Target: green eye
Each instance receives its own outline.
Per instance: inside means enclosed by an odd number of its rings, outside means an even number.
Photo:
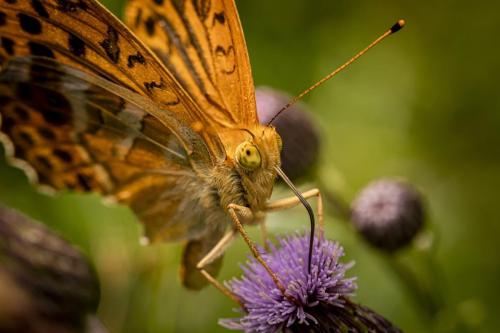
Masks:
[[[253,144],[249,142],[244,142],[236,148],[236,152],[235,156],[238,164],[242,167],[248,170],[254,170],[261,166],[261,156],[259,151],[257,147]]]

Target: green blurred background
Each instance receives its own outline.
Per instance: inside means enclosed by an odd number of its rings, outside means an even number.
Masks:
[[[498,207],[500,182],[500,119],[499,68],[500,2],[436,1],[259,0],[245,1],[237,1],[246,37],[256,83],[297,93],[348,58],[401,17],[409,22],[405,29],[379,46],[342,74],[306,98],[314,117],[320,125],[323,145],[320,167],[322,179],[349,201],[371,179],[388,176],[403,176],[419,187],[426,197],[429,216],[438,240],[435,256],[443,280],[432,285],[443,296],[446,306],[438,315],[433,329],[440,332],[496,332],[500,326],[500,261],[499,249],[500,215]],[[0,200],[46,223],[83,249],[94,262],[101,280],[102,294],[99,316],[111,332],[223,332],[217,325],[217,318],[233,316],[232,304],[212,288],[196,293],[182,290],[178,278],[180,245],[162,245],[145,247],[139,246],[140,227],[129,210],[123,207],[103,205],[97,196],[68,194],[51,197],[38,193],[29,185],[21,171],[6,166],[3,158],[0,162]],[[345,246],[348,260],[356,260],[356,265],[349,274],[358,276],[359,287],[356,300],[377,310],[408,332],[431,332],[431,325],[381,255],[362,242],[343,222],[327,216],[327,236],[338,240]],[[303,210],[299,208],[285,213],[274,214],[268,218],[272,233],[306,228],[307,219]],[[245,261],[246,248],[240,239],[227,253],[221,279],[239,274],[238,263]],[[406,251],[399,257],[418,268],[419,251]],[[121,16],[122,0],[108,0],[104,3]],[[276,196],[286,196],[286,189],[277,189]],[[315,184],[303,184],[304,190]],[[257,229],[251,232],[257,238]]]

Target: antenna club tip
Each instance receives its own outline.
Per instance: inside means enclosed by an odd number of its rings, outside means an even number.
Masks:
[[[398,31],[403,28],[406,24],[406,21],[404,19],[400,19],[390,28],[391,33],[394,33]]]

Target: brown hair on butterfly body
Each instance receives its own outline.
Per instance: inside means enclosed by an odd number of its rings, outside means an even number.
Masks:
[[[272,189],[276,176],[276,168],[280,167],[280,160],[281,140],[278,134],[273,127],[260,125],[256,125],[251,128],[243,130],[233,130],[221,133],[220,136],[227,153],[227,158],[224,164],[215,169],[216,176],[222,184],[221,188],[227,188],[221,191],[221,202],[223,207],[233,203],[244,205],[248,205],[253,212],[265,211],[267,202],[272,194]],[[225,197],[225,193],[231,193],[233,189],[237,189],[243,200],[234,200],[238,198]],[[224,184],[226,179],[232,179],[231,184]]]
[[[249,128],[223,131],[219,133],[222,142],[227,155],[225,160],[215,165],[205,176],[205,181],[208,186],[200,190],[208,192],[206,198],[212,197],[214,192],[218,193],[216,201],[206,200],[205,203],[212,202],[211,206],[204,207],[207,214],[206,221],[213,221],[217,223],[227,218],[220,215],[220,208],[228,207],[228,210],[238,210],[237,214],[241,224],[248,225],[263,224],[277,174],[277,170],[280,166],[281,140],[274,127],[258,124]],[[195,252],[207,254],[216,245],[213,241],[205,240],[211,245],[203,247],[201,243],[197,242],[185,251],[181,273],[183,283],[194,290],[203,286],[206,282],[205,278],[200,279],[197,270],[192,266],[198,266],[199,262],[203,258],[199,256],[192,257]],[[204,269],[215,270],[209,264],[205,264]],[[216,260],[218,256],[213,256],[209,261]],[[214,265],[218,266],[221,264],[215,261]]]

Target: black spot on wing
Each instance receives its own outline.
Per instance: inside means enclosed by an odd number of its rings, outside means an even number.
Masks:
[[[144,65],[146,62],[144,57],[139,51],[134,55],[129,55],[128,58],[128,62],[127,64],[129,68],[135,67],[133,66],[137,63]]]
[[[144,24],[145,24],[146,31],[148,35],[149,36],[153,36],[155,32],[155,26],[156,22],[155,21],[152,17],[148,17],[145,22]]]
[[[71,114],[72,111],[70,103],[61,93],[51,90],[27,84],[19,84],[18,88],[18,92],[22,92],[28,99],[26,99],[27,103],[38,110],[47,124],[54,126],[60,126],[70,124],[72,119]]]
[[[114,63],[118,63],[120,55],[120,49],[118,45],[118,40],[119,36],[118,33],[112,26],[108,26],[107,34],[107,38],[103,40],[100,44],[103,48],[105,51],[107,55]]]
[[[46,105],[52,108],[56,108],[66,112],[67,111],[68,113],[71,109],[69,101],[61,93],[51,90],[47,90],[45,91],[46,101]]]
[[[56,136],[52,130],[48,128],[40,127],[42,128],[38,128],[38,134],[43,138],[47,140],[52,141],[56,139]]]
[[[139,26],[142,20],[142,12],[143,14],[142,8],[138,8],[135,19],[134,26],[137,29]]]
[[[0,26],[4,26],[6,24],[6,20],[7,18],[5,13],[4,12],[0,12]]]
[[[234,53],[234,48],[231,44],[226,50],[223,46],[219,45],[218,45],[215,50],[216,55],[218,56],[227,57],[232,53]],[[225,74],[229,75],[235,72],[236,68],[236,64],[233,64],[232,68],[228,69],[224,69],[221,71]]]
[[[153,0],[154,3],[160,6],[163,5],[164,1],[165,0]]]
[[[36,143],[35,142],[30,133],[25,130],[18,130],[15,136],[18,140],[22,141],[25,145],[32,146]]]
[[[82,173],[78,173],[80,174],[77,174],[77,179],[80,186],[86,191],[90,191],[92,188],[91,184],[92,182],[92,178],[87,175]]]
[[[56,8],[62,12],[67,13],[73,13],[78,11],[79,10],[85,10],[89,7],[81,0],[57,0],[58,7]]]
[[[43,18],[49,18],[49,14],[40,0],[31,0],[31,5],[32,7],[39,16]]]
[[[173,100],[166,102],[162,102],[162,106],[163,105],[168,107],[169,106],[175,106],[180,104],[180,100],[179,97],[176,97],[175,100]]]
[[[9,4],[15,4],[17,1],[18,0],[4,0]]]
[[[35,34],[33,35],[40,34],[42,31],[42,26],[39,20],[29,15],[22,13],[18,13],[17,16],[19,20],[21,28],[26,32],[30,34]]]
[[[80,57],[85,55],[85,44],[83,40],[77,36],[71,33],[70,34],[68,39],[68,43],[70,51],[73,55]]]
[[[45,121],[50,124],[56,126],[60,126],[68,124],[71,118],[70,115],[64,112],[61,112],[61,110],[49,109],[42,109],[42,115]]]
[[[152,81],[150,82],[144,82],[144,85],[148,92],[152,92],[154,89],[159,88],[164,88],[165,85],[164,85],[163,81],[158,82]]]
[[[53,154],[60,160],[65,163],[69,164],[73,162],[73,156],[67,151],[63,149],[57,148],[56,147],[53,151]]]
[[[215,13],[214,15],[212,24],[215,25],[215,23],[225,24],[225,16],[224,12],[219,12],[221,13]]]
[[[49,170],[53,168],[52,164],[47,157],[42,155],[38,155],[36,158],[36,163],[40,165],[47,170]]]
[[[193,1],[193,4],[198,15],[202,21],[205,21],[207,18],[210,11],[211,4],[210,1],[212,0],[199,0],[197,1]]]
[[[14,42],[12,39],[5,37],[1,37],[0,41],[2,47],[8,55],[14,55]]]
[[[229,54],[232,47],[231,45],[228,49],[227,51],[223,46],[219,45],[218,45],[215,50],[215,53],[219,55],[227,56]]]
[[[28,41],[28,46],[30,50],[30,53],[35,56],[41,56],[45,57],[54,58],[55,57],[53,52],[51,49],[44,45],[39,43],[30,41],[29,43]]]

